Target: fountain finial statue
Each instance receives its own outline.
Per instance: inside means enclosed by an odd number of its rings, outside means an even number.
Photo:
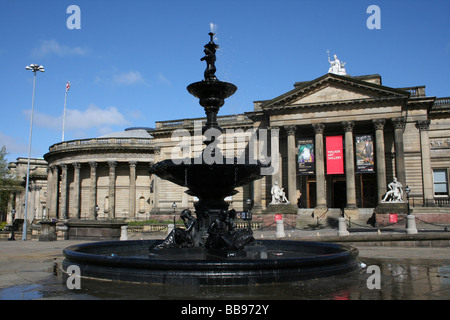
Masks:
[[[216,69],[215,65],[216,57],[216,51],[219,47],[218,45],[214,43],[213,39],[214,35],[214,33],[210,32],[212,33],[209,33],[211,39],[209,43],[204,46],[205,48],[204,53],[205,51],[205,56],[200,60],[202,61],[206,61],[207,65],[207,67],[204,73],[205,80],[208,81],[214,81],[218,80],[216,76],[215,75]]]

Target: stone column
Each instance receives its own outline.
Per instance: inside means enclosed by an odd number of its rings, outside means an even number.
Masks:
[[[59,177],[59,171],[57,166],[52,166],[54,167],[50,167],[53,172],[52,179],[52,185],[49,192],[51,192],[51,211],[48,216],[50,218],[56,218],[60,217],[59,214],[58,199],[59,201],[59,182],[60,178]]]
[[[297,178],[296,171],[296,151],[297,151],[296,147],[295,138],[296,126],[292,125],[294,126],[289,126],[285,128],[287,132],[287,147],[288,183],[288,199],[291,204],[297,204],[296,176]]]
[[[95,220],[95,207],[97,204],[97,173],[96,169],[97,167],[97,163],[95,162],[89,162],[90,168],[90,199],[89,208],[88,219],[93,220]]]
[[[423,183],[423,187],[424,203],[428,205],[434,204],[433,179],[433,175],[432,172],[430,154],[430,147],[428,129],[429,131],[430,120],[424,120],[422,121],[417,121],[416,125],[420,132],[421,154],[422,169]]]
[[[115,181],[116,177],[115,170],[117,164],[118,163],[114,161],[110,161],[108,162],[109,168],[109,197],[108,195],[109,203],[108,218],[113,219],[111,218],[115,218]]]
[[[314,213],[321,214],[327,210],[326,200],[325,177],[324,153],[323,136],[325,127],[325,123],[317,123],[313,125],[315,133],[315,159],[316,181],[316,200],[317,198],[316,207]]]
[[[396,177],[399,182],[406,188],[406,178],[405,167],[404,150],[403,135],[403,131],[405,124],[405,117],[400,117],[398,118],[393,118],[392,120],[394,127],[395,152],[395,157]]]
[[[30,221],[32,221],[36,218],[36,210],[35,206],[36,194],[36,190],[37,186],[36,185],[36,181],[30,181],[29,187],[30,191],[29,202],[27,219]]]
[[[67,186],[68,188],[67,179],[67,172],[68,168],[66,164],[62,164],[64,165],[61,165],[62,172],[61,181],[61,204],[60,202],[61,209],[60,213],[62,219],[68,219],[67,202]]]
[[[253,182],[253,199],[254,203],[253,210],[254,213],[260,213],[262,209],[262,179],[258,179],[254,181]],[[256,139],[253,141],[254,145],[253,149],[254,155],[253,154],[254,159],[259,160],[259,149],[259,145],[258,141],[262,138],[260,137],[259,136],[259,131],[257,137],[260,139]],[[266,136],[266,142],[268,141]],[[257,130],[256,127],[255,130]]]
[[[15,201],[15,192],[11,192],[9,196],[9,200],[7,212],[6,221],[8,224],[12,224],[12,215],[11,211],[16,208]],[[17,215],[17,212],[16,213]]]
[[[384,194],[387,192],[386,169],[385,151],[384,132],[385,119],[374,119],[373,122],[375,130],[376,154],[376,164],[377,184],[378,188],[377,193],[378,198],[377,199],[377,203],[379,204],[383,198]]]
[[[74,171],[74,180],[73,185],[74,183],[73,192],[73,198],[74,210],[75,218],[79,219],[81,218],[80,203],[81,193],[80,195],[81,186],[80,175],[80,171],[81,165],[78,163],[73,163]]]
[[[159,211],[159,189],[160,179],[157,175],[153,175],[153,199],[154,197],[153,206],[153,211]],[[161,149],[157,146],[154,150],[154,163],[158,163],[160,160]],[[154,164],[150,163],[150,166]]]
[[[129,164],[130,170],[130,174],[129,201],[129,217],[136,217],[136,166],[137,162],[135,161],[130,161]]]
[[[279,127],[271,127],[270,129],[271,133],[270,144],[271,148],[270,149],[271,166],[274,167],[274,171],[271,176],[271,185],[274,186],[276,181],[280,185],[281,185],[282,175],[281,171],[282,167],[281,162],[281,158],[279,152],[280,148],[279,135]],[[277,144],[277,147],[275,147],[275,144]]]
[[[348,215],[355,214],[354,212],[350,212],[350,210],[356,210],[357,214],[356,197],[355,177],[354,154],[353,139],[353,135],[354,121],[344,121],[342,123],[345,133],[345,164],[346,186],[346,190],[347,202],[345,211]]]
[[[53,210],[52,207],[52,197],[53,193],[52,189],[53,185],[53,172],[52,167],[48,167],[47,170],[47,195],[46,199],[47,213],[47,217],[50,217],[51,211]]]
[[[40,197],[42,186],[37,186],[39,185],[35,184],[35,203],[36,211],[35,209],[36,215],[36,219],[43,219],[43,215],[41,206]]]

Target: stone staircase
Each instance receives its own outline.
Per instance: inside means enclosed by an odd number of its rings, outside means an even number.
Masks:
[[[299,209],[297,216],[297,228],[306,228],[318,225],[323,227],[328,226],[337,228],[338,224],[338,219],[341,215],[341,210],[338,208],[328,208],[327,212],[322,216],[318,216],[316,214],[313,218],[312,215],[315,209]],[[373,212],[373,208],[368,209],[359,209],[359,214],[358,219],[353,219],[352,222],[362,226],[371,227],[367,224],[367,220],[371,217]],[[346,216],[347,220],[349,218]]]

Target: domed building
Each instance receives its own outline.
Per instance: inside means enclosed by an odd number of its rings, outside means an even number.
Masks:
[[[48,164],[47,212],[50,218],[68,219],[72,218],[81,219],[131,218],[136,219],[147,218],[154,205],[154,194],[151,189],[152,180],[148,173],[149,165],[154,162],[155,147],[153,137],[149,134],[150,128],[129,128],[122,132],[113,133],[98,138],[69,141],[58,143],[50,146],[49,151],[44,157]]]

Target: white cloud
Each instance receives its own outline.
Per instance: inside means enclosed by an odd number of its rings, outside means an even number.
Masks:
[[[117,108],[112,106],[105,109],[101,109],[96,106],[91,104],[87,110],[82,111],[78,110],[74,110],[68,109],[66,119],[66,128],[70,130],[78,129],[101,128],[107,126],[116,125],[120,126],[130,124],[128,120],[119,112]]]
[[[162,73],[160,73],[162,72],[158,73],[157,78],[158,82],[165,85],[170,86],[172,86],[172,84],[168,78]]]
[[[4,134],[0,131],[0,148],[6,145],[6,149],[8,153],[15,154],[24,154],[28,152],[28,145],[26,145],[20,142],[15,138]]]
[[[110,126],[125,126],[131,124],[120,111],[113,106],[102,109],[92,104],[85,110],[71,109],[67,109],[66,112],[65,131],[79,132],[80,135],[84,130],[95,129],[99,132],[104,132],[105,130],[109,130]],[[62,128],[62,115],[58,116],[35,112],[33,121],[36,126],[60,131]],[[30,111],[28,109],[25,113],[29,119]]]
[[[62,56],[75,55],[81,56],[87,54],[87,49],[79,46],[73,47],[68,46],[60,44],[55,40],[42,40],[39,47],[32,49],[32,56],[36,58],[41,58],[46,57],[52,55],[56,55],[62,57]]]
[[[100,75],[95,78],[95,84],[107,85],[126,86],[134,85],[145,84],[145,80],[139,71],[129,71],[127,72],[118,73],[112,74]]]
[[[123,73],[115,75],[114,75],[112,80],[113,84],[124,85],[130,85],[144,83],[144,79],[139,71],[130,71],[128,72]]]

